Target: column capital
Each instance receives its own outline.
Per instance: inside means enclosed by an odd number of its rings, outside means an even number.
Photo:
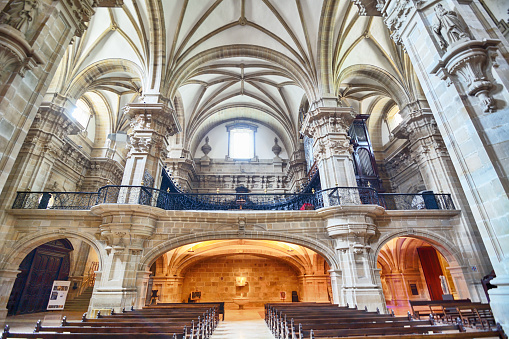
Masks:
[[[352,107],[318,107],[315,109],[308,112],[302,125],[301,133],[313,138],[318,138],[333,133],[345,134],[346,135],[349,128],[357,114]]]
[[[124,108],[126,116],[130,118],[130,123],[132,131],[129,135],[131,141],[130,145],[131,149],[128,156],[130,156],[134,153],[153,153],[152,155],[158,157],[161,150],[164,150],[168,144],[168,137],[180,132],[181,128],[174,110],[165,104],[159,103],[131,103]],[[160,156],[165,159],[166,154]]]
[[[130,103],[124,109],[126,114],[131,120],[131,127],[136,131],[145,130],[151,130],[165,136],[165,137],[174,135],[182,130],[175,113],[174,109],[163,103]]]

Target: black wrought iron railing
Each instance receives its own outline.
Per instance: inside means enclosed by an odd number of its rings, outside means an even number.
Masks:
[[[369,204],[378,205],[390,210],[427,209],[454,209],[454,205],[449,194],[435,194],[431,193],[415,194],[381,194],[372,188],[348,187],[338,187],[304,193],[293,194],[249,193],[201,193],[165,192],[158,189],[142,186],[121,186],[109,185],[100,188],[98,192],[18,192],[12,208],[17,209],[52,209],[89,210],[93,205],[106,203],[121,204],[136,204],[156,207],[167,210],[293,210],[316,209],[328,206]]]
[[[450,194],[437,194],[430,192],[429,193],[411,194],[389,193],[379,193],[378,195],[380,203],[386,210],[409,210],[432,209],[436,209],[453,210],[455,207]]]
[[[32,192],[18,192],[12,208],[15,209],[56,209],[79,210],[87,210],[97,204],[98,192]]]

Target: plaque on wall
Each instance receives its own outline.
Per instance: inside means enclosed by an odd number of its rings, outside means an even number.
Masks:
[[[192,291],[191,294],[191,300],[197,300],[201,299],[201,291]]]

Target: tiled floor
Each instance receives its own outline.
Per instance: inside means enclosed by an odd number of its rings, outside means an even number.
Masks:
[[[211,339],[274,339],[274,337],[269,330],[263,318],[264,308],[248,308],[243,310],[231,310],[227,309],[225,312],[225,321],[221,321],[211,337]]]

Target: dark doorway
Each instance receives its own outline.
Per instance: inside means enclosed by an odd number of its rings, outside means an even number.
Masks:
[[[15,282],[7,305],[8,315],[24,314],[45,311],[48,303],[49,297],[54,280],[67,280],[69,275],[70,261],[69,254],[73,249],[71,243],[66,239],[61,239],[52,241],[38,247],[28,254],[22,262],[19,268],[20,272],[17,277]]]

